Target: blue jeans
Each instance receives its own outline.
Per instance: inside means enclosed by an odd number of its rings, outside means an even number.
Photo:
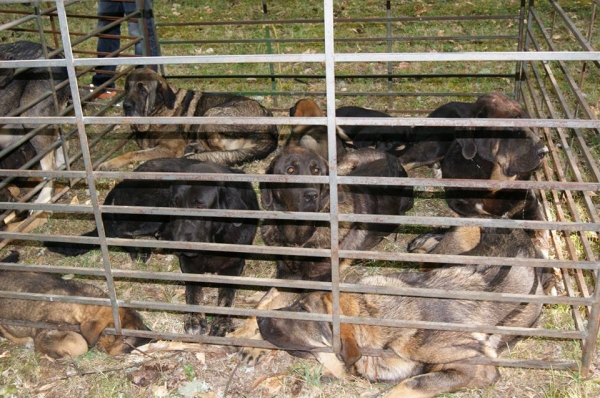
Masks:
[[[129,2],[106,0],[100,0],[98,6],[98,16],[107,16],[119,18],[132,13],[137,9],[135,1]],[[146,20],[150,50],[149,56],[158,56],[158,43],[154,33],[154,21],[152,15],[152,0],[145,0]],[[97,44],[97,51],[100,53],[111,53],[120,49],[120,40],[100,37]],[[143,55],[145,45],[140,25],[136,22],[129,21],[128,26],[129,36],[142,37],[142,40],[135,45],[135,54]],[[112,73],[107,74],[98,72],[92,77],[92,84],[98,86],[104,83],[112,77]],[[121,25],[117,25],[112,28],[103,32],[103,34],[110,35],[121,35]],[[116,66],[97,66],[96,69],[112,72],[116,72]],[[112,20],[98,19],[98,28],[101,28],[113,22]],[[106,55],[99,55],[100,59]],[[113,83],[108,87],[114,87]]]

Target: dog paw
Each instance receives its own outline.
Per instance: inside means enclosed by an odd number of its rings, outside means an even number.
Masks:
[[[186,146],[184,150],[184,156],[187,157],[190,155],[198,153],[205,152],[206,150],[201,144],[197,143],[191,143]]]
[[[248,366],[253,367],[257,365],[263,357],[268,353],[268,350],[263,349],[259,348],[245,347],[240,350],[239,355],[242,362]]]
[[[430,233],[428,234],[424,234],[419,236],[414,239],[409,243],[407,248],[408,252],[413,253],[429,253],[435,249],[443,238],[445,234],[435,233]]]
[[[211,326],[209,334],[211,336],[223,337],[228,333],[234,331],[233,322],[230,317],[215,317],[211,323]]]
[[[97,166],[96,170],[99,171],[112,171],[116,170],[116,168],[112,166],[111,162],[110,161],[106,161]]]
[[[199,314],[187,314],[184,323],[184,328],[187,334],[201,335],[206,334],[208,327],[206,319]]]

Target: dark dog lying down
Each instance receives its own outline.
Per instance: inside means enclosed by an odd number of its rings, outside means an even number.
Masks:
[[[514,133],[513,129],[508,128],[456,127],[447,126],[433,127],[418,126],[413,129],[412,138],[414,145],[400,155],[400,161],[407,171],[425,165],[434,166],[443,160],[451,146],[455,144],[455,138],[464,138],[465,136],[485,138],[490,131],[495,132],[495,137],[502,137],[505,131],[507,137]],[[458,102],[452,102],[443,105],[433,111],[428,117],[433,118],[519,118],[529,118],[529,116],[519,103],[503,94],[498,92],[493,92],[479,97],[474,103]]]
[[[257,230],[258,219],[247,218],[186,217],[172,217],[161,235],[161,239],[178,241],[218,243],[241,245],[251,245]],[[250,182],[186,182],[180,181],[171,186],[172,207],[225,210],[258,210],[259,208],[255,193]],[[243,271],[245,260],[242,254],[210,251],[177,251],[182,272],[198,274],[205,273],[216,273],[220,275],[239,276]],[[207,329],[207,321],[201,313],[189,313],[185,321],[185,331],[190,334],[205,334]],[[202,174],[215,173],[243,173],[213,163],[201,163],[187,167],[186,172]],[[216,315],[211,322],[210,335],[221,336],[232,330],[232,321],[229,317]],[[203,304],[202,283],[186,282],[186,304]],[[232,307],[236,289],[231,285],[219,288],[217,305]]]
[[[171,207],[171,181],[133,180],[124,180],[116,185],[109,193],[104,201],[105,205],[157,207]],[[131,239],[144,236],[155,237],[169,220],[169,216],[103,213],[102,217],[107,238],[108,237]],[[178,173],[184,172],[186,168],[201,162],[190,159],[177,159],[168,158],[150,160],[139,166],[135,172],[155,172]],[[51,251],[68,256],[74,256],[83,254],[99,246],[65,242],[45,242],[45,246]],[[149,259],[151,252],[149,248],[128,247],[126,249],[134,260],[140,259],[145,262]],[[98,236],[97,230],[95,229],[82,235],[85,236]]]
[[[413,144],[411,143],[412,129],[407,126],[363,126],[350,125],[339,127],[344,131],[346,144],[358,149],[365,148],[372,148],[390,153],[398,156],[405,152]],[[371,117],[369,118],[381,117],[390,118],[391,116],[385,113],[378,111],[355,106],[339,107],[336,111],[336,117]]]
[[[150,339],[128,336],[100,335],[106,327],[114,327],[111,307],[51,301],[37,301],[0,298],[0,318],[34,322],[51,323],[59,325],[78,325],[81,332],[51,330],[0,324],[0,335],[17,344],[33,344],[36,351],[54,358],[75,357],[84,354],[90,347],[97,346],[110,355],[115,355],[131,352],[133,348],[148,343]],[[7,291],[89,297],[106,298],[106,294],[99,287],[73,280],[66,280],[55,274],[14,271],[0,271],[0,290]],[[119,308],[121,328],[136,330],[148,330],[138,312],[128,308]],[[14,252],[0,261],[5,262],[18,262],[18,253]]]
[[[409,329],[348,324],[341,324],[341,358],[351,371],[372,381],[400,382],[391,391],[387,392],[386,397],[429,397],[466,388],[485,387],[499,378],[499,372],[495,366],[466,364],[462,360],[480,357],[496,358],[500,353],[517,340],[516,336],[452,331]],[[341,315],[392,319],[498,326],[529,327],[535,325],[541,313],[541,304],[534,303],[478,301],[364,294],[341,293],[340,298],[340,311]],[[463,291],[481,291],[517,294],[543,294],[538,269],[530,267],[502,267],[479,265],[475,266],[447,266],[427,272],[410,272],[364,278],[360,284],[387,287],[414,287]],[[310,348],[331,347],[332,331],[331,323],[271,318],[257,318],[262,338],[294,355],[305,357],[310,356]],[[480,244],[466,255],[488,255],[488,247],[495,247],[495,256],[536,258],[536,251],[526,233],[518,230],[512,231],[488,229],[483,233]],[[290,306],[280,310],[288,311],[332,314],[332,293],[314,292],[303,295]],[[364,349],[390,349],[397,355],[390,357],[371,357],[361,355]],[[320,356],[336,362],[335,356]]]
[[[488,128],[483,135],[476,131],[465,130],[457,134],[455,139],[450,146],[442,162],[442,174],[444,178],[461,179],[522,180],[529,180],[533,172],[540,167],[548,149],[535,133],[527,128]],[[530,190],[497,190],[456,188],[446,187],[446,199],[451,209],[464,217],[490,216],[536,220],[546,220],[535,194]],[[519,103],[499,93],[494,93],[481,97],[477,101],[485,104],[483,109],[494,109],[494,117],[526,118],[528,116]]]

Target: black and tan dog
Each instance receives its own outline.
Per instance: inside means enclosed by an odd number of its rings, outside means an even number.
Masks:
[[[105,328],[114,327],[111,307],[52,301],[40,301],[0,298],[0,319],[47,323],[59,325],[78,325],[81,332],[54,330],[4,324],[0,324],[0,335],[17,344],[33,344],[35,350],[53,358],[74,357],[84,354],[90,347],[97,346],[109,355],[115,355],[131,352],[135,347],[148,343],[149,339],[130,336],[101,335]],[[107,298],[106,294],[98,287],[77,281],[64,279],[55,274],[15,271],[0,271],[0,290],[12,292],[50,294],[100,298]],[[148,330],[138,312],[128,308],[119,308],[121,328],[135,330]],[[18,262],[18,253],[13,252],[1,262]]]
[[[400,382],[384,395],[390,397],[429,397],[466,388],[485,387],[499,378],[499,372],[494,365],[467,364],[464,360],[481,357],[495,358],[518,339],[513,335],[374,326],[342,323],[340,356],[349,370],[372,381]],[[541,303],[480,301],[387,295],[341,293],[340,298],[340,314],[347,316],[416,321],[456,323],[466,325],[505,326],[526,328],[535,325],[541,313]],[[529,267],[476,265],[472,266],[447,266],[428,272],[407,272],[384,276],[365,277],[360,284],[387,288],[402,287],[439,289],[451,291],[491,292],[530,295],[543,295],[539,269]],[[306,321],[274,318],[258,318],[260,332],[264,339],[294,355],[303,357],[312,356],[310,348],[332,347],[332,328],[329,322]],[[486,229],[481,235],[480,243],[465,255],[494,255],[504,257],[539,257],[527,234],[519,230]],[[290,306],[280,310],[287,311],[332,314],[333,305],[331,293],[314,292],[303,295]],[[385,349],[393,351],[395,355],[378,357],[363,355],[363,351],[371,349]],[[319,357],[336,362],[335,355]]]
[[[130,152],[105,162],[99,166],[99,170],[114,170],[129,164],[154,159],[186,156],[197,160],[229,165],[237,165],[242,163],[264,158],[277,147],[278,137],[277,127],[270,125],[204,125],[136,124],[132,126],[140,151]],[[206,94],[201,92],[173,87],[159,74],[148,68],[140,68],[132,72],[127,78],[125,87],[126,96],[123,102],[125,116],[148,117],[195,116],[236,118],[237,117],[263,117],[273,115],[255,100],[241,96]]]
[[[292,129],[290,136],[286,142],[285,146],[300,146],[308,148],[314,151],[324,159],[328,159],[328,139],[327,126],[321,125],[295,125]],[[290,108],[289,113],[291,117],[324,117],[325,115],[316,102],[310,99],[302,99],[296,102],[294,106]],[[346,152],[345,148],[340,137],[345,133],[336,127],[336,153],[338,161],[342,159]]]
[[[540,167],[545,156],[549,151],[534,131],[527,128],[486,128],[482,130],[463,130],[457,133],[441,164],[443,178],[462,179],[522,180],[528,180],[534,171]],[[546,220],[535,194],[530,190],[515,190],[503,189],[499,190],[454,188],[446,187],[446,199],[450,208],[460,215],[468,217],[489,216],[535,220]],[[524,118],[529,117],[520,104],[500,93],[491,93],[479,98],[475,104],[478,109],[475,113],[483,117]]]

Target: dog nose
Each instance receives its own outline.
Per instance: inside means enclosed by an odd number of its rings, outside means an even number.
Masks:
[[[129,101],[124,101],[122,105],[125,112],[130,111],[133,109],[133,104]]]
[[[549,149],[545,146],[544,147],[538,150],[538,155],[541,159],[542,158],[548,153],[549,153]]]
[[[306,202],[312,202],[316,201],[317,197],[318,194],[316,189],[309,189],[305,191],[303,195]]]

